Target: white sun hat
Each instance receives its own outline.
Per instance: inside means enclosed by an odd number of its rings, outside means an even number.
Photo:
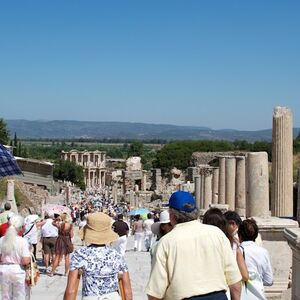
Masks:
[[[159,221],[152,224],[151,226],[151,230],[153,234],[158,235],[160,232],[160,224],[163,224],[170,223],[169,215],[169,211],[167,210],[165,210],[160,213]]]

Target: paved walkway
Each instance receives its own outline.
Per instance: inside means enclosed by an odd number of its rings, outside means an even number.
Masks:
[[[133,300],[146,300],[147,298],[144,291],[146,286],[150,271],[150,257],[149,253],[145,251],[141,252],[133,252],[133,237],[131,236],[128,241],[127,250],[125,257],[128,265],[131,278],[133,293]],[[32,288],[32,295],[31,300],[62,300],[67,281],[67,277],[63,276],[64,272],[64,267],[63,262],[56,272],[60,275],[55,275],[54,277],[50,277],[43,273],[45,267],[41,267],[41,276],[38,282],[37,286]],[[80,241],[76,234],[74,241],[75,247],[80,245]],[[79,287],[78,295],[78,299],[81,299],[81,287]]]

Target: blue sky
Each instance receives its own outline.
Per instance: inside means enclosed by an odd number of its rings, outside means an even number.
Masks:
[[[202,0],[166,1],[159,0],[143,1],[91,1],[32,1],[0,1],[0,117],[5,119],[56,120],[124,121],[199,126],[206,126],[216,129],[228,128],[250,130],[271,128],[273,108],[277,105],[291,107],[294,118],[294,127],[300,127],[300,1],[206,1]]]

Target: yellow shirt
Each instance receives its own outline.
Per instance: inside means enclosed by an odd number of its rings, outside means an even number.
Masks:
[[[148,284],[146,289],[146,293],[155,297],[167,300],[173,300],[187,298],[193,296],[201,295],[217,291],[227,290],[228,286],[241,281],[241,276],[228,239],[220,229],[214,226],[202,224],[197,220],[184,223],[177,224],[174,229],[162,238],[159,242]]]

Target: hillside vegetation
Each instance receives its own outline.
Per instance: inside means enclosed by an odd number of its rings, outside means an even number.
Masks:
[[[39,121],[17,120],[6,120],[7,126],[12,138],[15,131],[20,138],[32,139],[33,138],[38,139],[42,138],[55,139],[100,139],[139,140],[143,141],[156,139],[169,141],[174,140],[227,140],[232,141],[236,140],[259,141],[271,141],[272,137],[272,129],[253,131],[244,131],[229,129],[215,130],[207,127],[193,126],[181,126],[165,124],[156,124],[121,122],[99,122],[77,121],[58,120],[54,121]],[[299,134],[300,128],[294,128],[294,138]]]

